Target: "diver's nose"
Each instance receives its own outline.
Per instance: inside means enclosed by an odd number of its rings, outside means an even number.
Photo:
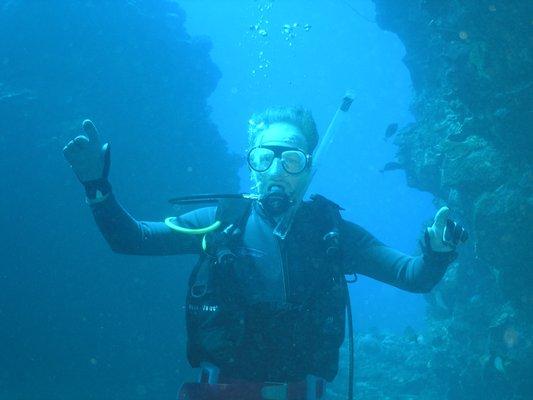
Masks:
[[[275,157],[269,169],[270,174],[275,175],[282,175],[284,172],[281,159],[277,157]]]

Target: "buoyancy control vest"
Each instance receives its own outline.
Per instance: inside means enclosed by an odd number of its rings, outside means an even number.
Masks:
[[[243,268],[254,260],[234,250],[242,244],[244,231],[254,200],[235,199],[219,202],[215,218],[221,221],[220,228],[204,236],[204,250],[190,275],[186,303],[186,318],[188,338],[187,349],[188,360],[194,368],[205,362],[212,363],[234,378],[254,380],[275,380],[286,381],[302,379],[309,373],[330,380],[335,377],[338,367],[339,348],[344,339],[345,313],[348,296],[347,285],[342,268],[342,257],[339,240],[340,207],[322,196],[314,195],[311,201],[303,203],[297,213],[290,233],[281,243],[282,259],[289,283],[286,302],[267,302],[248,304],[240,292],[239,282],[236,276],[236,268]]]

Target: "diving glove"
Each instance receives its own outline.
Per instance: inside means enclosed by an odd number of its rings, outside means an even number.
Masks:
[[[111,191],[111,187],[108,181],[108,177],[110,164],[110,148],[108,143],[101,144],[98,132],[91,120],[84,120],[82,125],[85,135],[80,135],[67,143],[63,150],[64,155],[66,159],[71,166],[80,182],[84,185],[88,200],[93,200],[104,197]]]
[[[454,251],[459,243],[464,243],[468,238],[468,234],[462,226],[450,219],[448,217],[450,211],[448,207],[441,207],[435,216],[433,225],[425,230],[425,244],[429,246],[433,251],[442,253]]]

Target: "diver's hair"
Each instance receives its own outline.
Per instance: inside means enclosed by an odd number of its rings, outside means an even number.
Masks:
[[[248,129],[249,139],[248,137],[249,148],[253,147],[259,135],[272,124],[281,122],[291,124],[299,129],[306,139],[309,149],[308,149],[311,154],[317,146],[319,137],[314,119],[310,111],[301,107],[271,107],[260,113],[253,114],[249,120]]]

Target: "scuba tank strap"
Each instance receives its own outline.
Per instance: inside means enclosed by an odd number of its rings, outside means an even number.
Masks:
[[[354,377],[355,360],[354,355],[354,336],[353,321],[349,289],[349,283],[357,282],[357,275],[353,273],[353,279],[348,280],[341,269],[342,265],[342,253],[340,241],[340,226],[342,222],[342,218],[339,212],[344,209],[337,204],[318,194],[314,194],[310,198],[324,211],[329,230],[323,237],[326,246],[326,254],[333,264],[339,268],[338,272],[343,281],[342,288],[344,293],[346,316],[347,316],[349,348],[348,356],[349,374],[347,393],[347,399],[352,400],[354,393],[354,389],[353,385]]]
[[[206,255],[216,257],[218,263],[223,264],[227,264],[234,261],[235,256],[230,249],[231,245],[243,235],[246,223],[250,214],[252,205],[253,199],[247,199],[240,198],[236,199],[221,199],[217,207],[215,219],[220,222],[220,228],[215,231],[209,232],[203,237],[202,246]]]
[[[200,254],[200,258],[197,263],[198,266],[202,265],[208,257],[214,258],[218,264],[224,265],[228,265],[233,262],[235,257],[230,248],[230,242],[241,236],[244,230],[242,227],[245,225],[251,210],[252,199],[222,199],[217,208],[215,218],[218,224],[219,228],[205,234],[202,241],[203,253]],[[194,298],[199,298],[205,295],[208,290],[209,280],[211,276],[210,268],[199,268],[194,269],[189,279],[190,296]]]
[[[340,241],[340,237],[342,218],[340,211],[344,210],[344,208],[330,200],[318,194],[312,194],[311,199],[321,208],[325,214],[329,228],[323,237],[323,239],[326,244],[326,253],[328,257],[340,265],[342,262],[342,253]],[[357,280],[357,275],[353,272],[353,278],[345,281],[348,283],[355,283]]]
[[[252,200],[233,199],[229,202],[221,201],[216,211],[215,220],[220,222],[219,228],[207,233],[204,237],[205,249],[200,253],[200,257],[189,278],[189,288],[186,299],[187,355],[190,364],[194,367],[202,367],[207,380],[216,380],[212,372],[205,368],[206,363],[221,367],[233,360],[233,353],[242,337],[244,327],[239,324],[242,313],[239,302],[240,296],[237,282],[234,278],[236,256],[233,252],[242,239],[242,235],[251,209]]]
[[[332,201],[318,194],[312,194],[311,199],[318,209],[320,209],[324,216],[327,222],[327,227],[326,232],[322,238],[325,243],[326,253],[329,258],[337,263],[341,263],[342,256],[340,246],[340,226],[342,219],[340,212],[343,208]]]
[[[236,199],[221,199],[218,204],[216,212],[216,220],[221,221],[222,226],[226,226],[230,224],[234,224],[241,228],[247,220],[250,213],[253,199],[239,198]]]

